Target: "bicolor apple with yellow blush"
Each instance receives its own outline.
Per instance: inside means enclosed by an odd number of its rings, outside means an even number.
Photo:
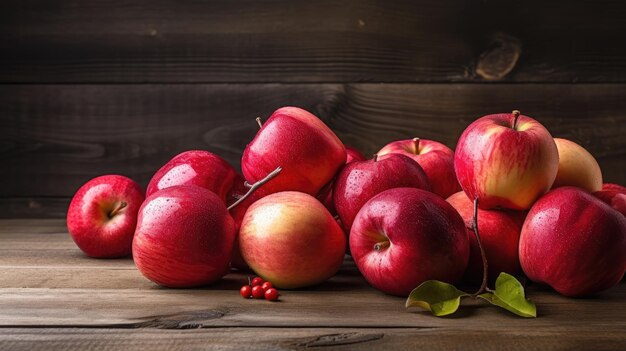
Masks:
[[[251,205],[246,212],[242,222],[239,234],[239,246],[244,260],[255,273],[278,288],[294,289],[318,284],[325,281],[336,273],[342,264],[346,247],[346,239],[339,225],[323,204],[310,195],[301,192],[287,191],[272,194],[264,197]]]
[[[516,110],[511,113],[488,115],[480,118],[468,126],[460,137],[455,154],[455,171],[461,186],[470,199],[479,198],[479,207],[483,209],[503,208],[517,210],[528,210],[536,200],[550,189],[556,177],[559,163],[557,147],[551,135],[543,125],[531,117],[522,115]]]

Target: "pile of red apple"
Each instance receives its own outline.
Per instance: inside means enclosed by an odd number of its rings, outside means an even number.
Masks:
[[[81,187],[71,201],[66,222],[76,244],[90,257],[118,257],[132,254],[136,266],[146,278],[166,287],[195,287],[213,283],[233,269],[250,269],[277,288],[299,288],[321,283],[337,273],[347,253],[351,254],[360,272],[373,287],[393,295],[405,296],[425,280],[480,282],[483,277],[483,258],[488,262],[488,277],[493,280],[500,272],[526,276],[536,282],[548,284],[561,294],[572,296],[590,295],[618,284],[626,271],[626,188],[613,184],[603,184],[601,170],[592,155],[579,145],[564,139],[554,139],[542,124],[517,112],[484,116],[469,125],[460,138],[455,152],[437,141],[414,139],[391,142],[368,161],[357,150],[345,146],[321,120],[305,110],[285,106],[272,114],[245,149],[241,162],[243,178],[221,157],[206,151],[187,151],[176,156],[155,173],[145,193],[135,181],[119,175],[98,176]],[[485,257],[481,256],[478,238],[474,235],[472,223],[476,203],[477,222]]]

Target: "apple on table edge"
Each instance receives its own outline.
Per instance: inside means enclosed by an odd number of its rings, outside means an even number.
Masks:
[[[88,256],[96,258],[112,258],[128,256],[131,254],[132,241],[135,230],[139,208],[144,200],[144,193],[139,184],[127,177],[119,175],[104,175],[92,179],[80,187],[71,200],[66,217],[68,230],[72,238],[79,248]]]

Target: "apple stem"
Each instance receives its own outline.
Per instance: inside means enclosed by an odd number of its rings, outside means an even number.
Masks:
[[[262,128],[262,124],[261,117],[257,117],[256,120],[256,121],[259,126],[259,128]]]
[[[374,245],[374,250],[377,251],[381,251],[384,249],[389,247],[390,246],[390,242],[388,241],[382,241],[384,242],[379,242]]]
[[[378,160],[378,154],[374,154],[373,157],[374,162],[377,162]]]
[[[420,138],[416,137],[412,139],[414,143],[415,149],[415,153],[418,154],[419,154],[419,148]]]
[[[520,115],[520,111],[518,110],[514,110],[513,109],[512,114],[514,117],[513,126],[512,124],[512,129],[517,130],[517,122]]]
[[[272,179],[276,176],[282,171],[282,167],[277,167],[277,168],[268,174],[267,176],[251,185],[248,191],[240,198],[234,203],[229,206],[227,210],[230,210],[238,205],[242,202],[250,195],[253,193],[260,187]]]
[[[483,266],[483,277],[481,285],[477,292],[473,295],[475,296],[479,295],[487,290],[488,264],[485,252],[482,244],[480,238],[478,227],[478,198],[475,198],[474,201],[473,213],[472,224],[472,228],[476,237],[482,260]]]
[[[122,201],[122,202],[117,203],[116,205],[110,213],[109,211],[108,217],[111,218],[112,218],[120,212],[118,211],[120,211],[127,206],[127,203]]]

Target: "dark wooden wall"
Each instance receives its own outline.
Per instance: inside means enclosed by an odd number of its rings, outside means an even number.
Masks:
[[[327,122],[345,142],[371,154],[392,139],[416,136],[440,140],[452,147],[466,125],[481,115],[518,109],[544,123],[555,136],[570,138],[584,145],[598,158],[606,181],[626,183],[626,3],[619,1],[541,1],[537,0],[429,1],[350,0],[344,1],[212,1],[134,0],[52,1],[4,0],[0,7],[0,216],[62,216],[73,192],[89,178],[105,173],[122,173],[146,184],[153,172],[176,153],[196,147],[216,152],[238,167],[242,150],[256,132],[255,116],[266,117],[279,106],[294,105],[309,109]]]

